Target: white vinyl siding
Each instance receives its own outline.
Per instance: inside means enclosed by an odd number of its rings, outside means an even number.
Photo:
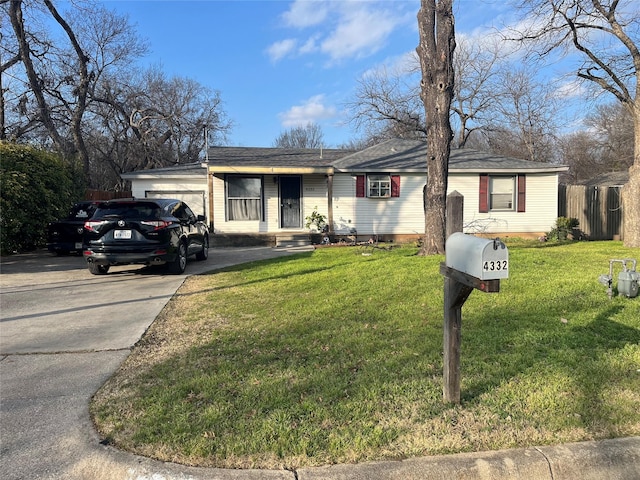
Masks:
[[[426,182],[426,174],[400,174],[400,196],[381,199],[362,197],[356,198],[356,175],[336,173],[333,180],[333,209],[334,231],[340,235],[348,235],[351,229],[356,229],[359,236],[392,234],[405,235],[424,235],[423,188]],[[557,188],[558,178],[556,173],[526,174],[526,212],[518,212],[514,210],[479,213],[479,173],[449,173],[448,194],[455,190],[464,196],[464,231],[468,233],[509,234],[548,232],[553,226],[557,217]],[[226,221],[224,174],[213,176],[213,216],[214,232],[234,234],[280,232],[280,206],[278,177],[274,175],[264,175],[263,186],[264,220]],[[184,199],[196,214],[208,213],[207,182],[206,176],[186,178],[168,175],[164,178],[140,178],[132,180],[132,193],[135,197],[162,196]],[[304,227],[305,219],[314,209],[328,218],[327,177],[321,174],[302,176],[301,205],[302,231],[307,231]],[[490,176],[501,176],[498,171]]]
[[[424,216],[422,195],[425,179],[425,175],[400,176],[400,196],[387,198],[383,201],[366,197],[356,197],[356,176],[343,174],[335,176],[333,187],[334,229],[337,234],[349,234],[351,229],[357,229],[357,235],[411,234],[424,234]]]
[[[514,233],[545,232],[551,229],[556,220],[558,207],[557,198],[557,174],[552,173],[548,174],[526,174],[526,212],[506,211],[491,211],[487,213],[479,213],[479,174],[449,174],[448,192],[457,191],[464,196],[464,212],[463,221],[465,233]]]
[[[327,178],[323,175],[311,175],[302,177],[302,196],[301,200],[302,210],[302,226],[305,230],[306,218],[315,210],[328,219],[328,210],[327,191],[328,193]]]

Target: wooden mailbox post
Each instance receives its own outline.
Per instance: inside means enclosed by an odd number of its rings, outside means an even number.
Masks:
[[[474,288],[487,293],[500,292],[500,278],[508,278],[508,251],[504,243],[497,239],[488,239],[476,237],[457,232],[448,237],[445,247],[445,263],[440,264],[440,273],[445,277],[444,290],[444,341],[443,396],[445,401],[451,403],[460,403],[460,368],[461,308]]]

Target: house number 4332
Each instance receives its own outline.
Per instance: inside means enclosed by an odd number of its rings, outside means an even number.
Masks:
[[[497,261],[485,261],[483,265],[483,271],[497,271],[508,270],[508,260],[499,260]]]

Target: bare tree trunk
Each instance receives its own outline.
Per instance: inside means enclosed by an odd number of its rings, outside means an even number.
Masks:
[[[629,170],[629,180],[622,190],[623,210],[623,227],[624,245],[628,247],[640,247],[640,101],[637,96],[640,95],[640,85],[636,89],[636,99],[633,110],[634,128],[634,161]]]
[[[86,110],[87,98],[91,79],[88,69],[89,58],[82,49],[74,33],[68,24],[60,15],[50,0],[45,0],[45,4],[54,18],[63,29],[67,35],[77,56],[79,77],[76,89],[76,94],[77,104],[71,116],[72,122],[72,129],[75,148],[79,154],[82,162],[85,178],[88,182],[90,176],[89,165],[89,156],[82,131],[82,119]]]
[[[24,22],[22,8],[22,0],[11,0],[9,9],[11,22],[13,28],[18,42],[21,58],[24,65],[28,80],[38,106],[39,111],[38,115],[56,147],[61,151],[65,151],[65,142],[59,133],[51,116],[49,106],[46,101],[43,91],[41,81],[37,74],[31,58],[31,52],[24,26]]]
[[[420,255],[443,254],[445,249],[446,221],[446,197],[448,178],[448,167],[452,132],[449,115],[454,88],[453,54],[455,47],[454,17],[452,10],[452,0],[421,0],[421,7],[418,13],[418,24],[420,36],[420,43],[417,50],[422,72],[421,97],[425,107],[427,139],[427,171],[426,196],[425,235]]]

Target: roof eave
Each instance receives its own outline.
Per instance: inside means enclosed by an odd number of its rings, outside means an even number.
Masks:
[[[478,173],[495,174],[524,174],[529,173],[533,174],[546,173],[556,173],[568,171],[569,166],[560,166],[556,167],[534,168],[460,168],[450,167],[447,173],[460,174],[474,174]],[[343,169],[336,169],[336,173],[354,174],[361,173],[368,173],[379,172],[405,174],[427,174],[426,168],[390,169],[380,168],[382,169],[358,168],[345,168]]]
[[[569,170],[569,166],[558,166],[556,167],[532,168],[449,168],[448,172],[451,173],[462,174],[466,173],[505,174],[528,174],[551,173],[565,172]]]
[[[228,173],[245,174],[267,174],[276,175],[299,174],[334,174],[334,168],[325,166],[321,167],[267,167],[251,166],[215,165],[217,166],[209,165],[208,170],[210,174]]]
[[[125,180],[134,179],[156,179],[167,178],[168,175],[173,179],[183,179],[185,180],[203,177],[207,176],[206,175],[206,170],[202,170],[204,171],[190,174],[175,174],[175,175],[171,172],[165,172],[157,174],[152,174],[144,172],[132,172],[124,173],[120,174],[120,177]]]

